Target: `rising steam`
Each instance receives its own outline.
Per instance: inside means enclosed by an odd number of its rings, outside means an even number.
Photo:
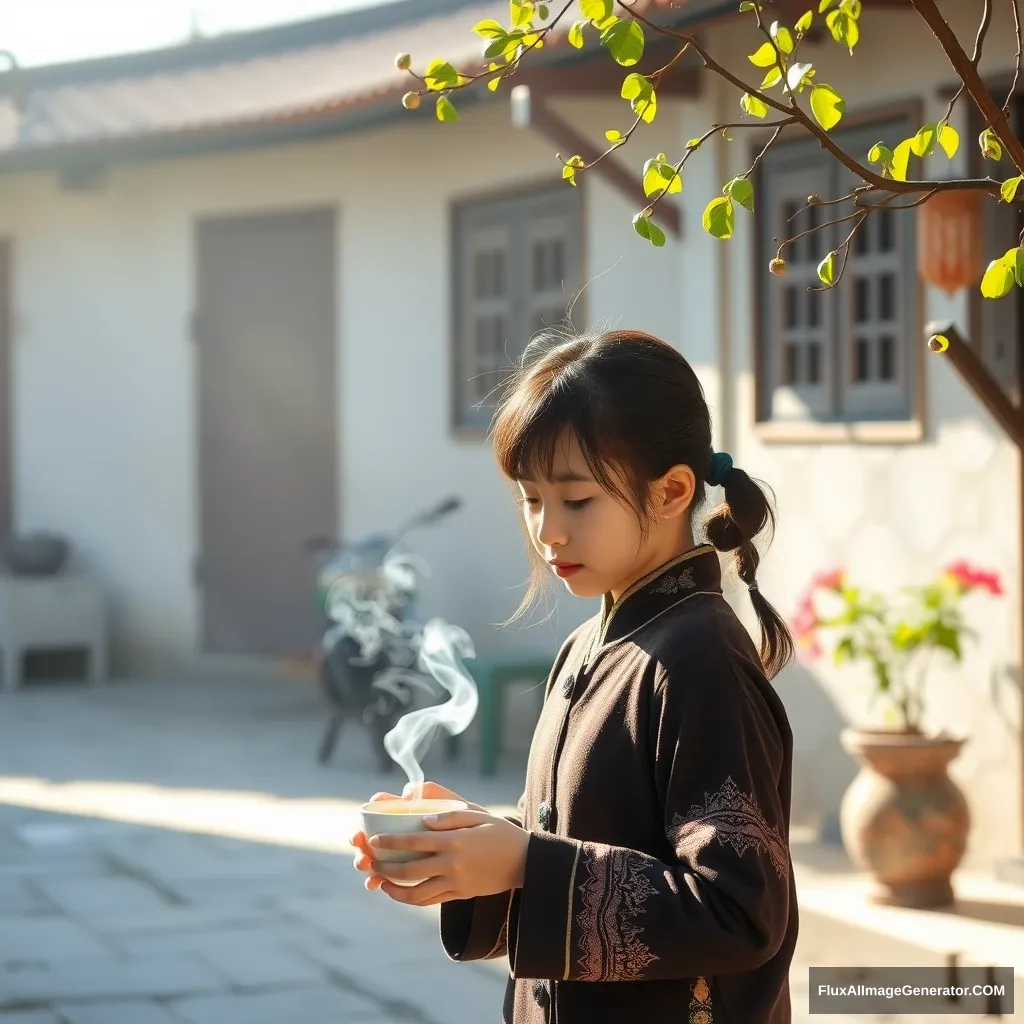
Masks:
[[[418,661],[422,670],[430,674],[450,695],[450,699],[441,704],[424,707],[407,713],[384,738],[384,746],[390,756],[406,773],[413,786],[413,799],[421,798],[424,775],[420,761],[441,729],[453,735],[463,732],[473,720],[478,706],[478,693],[473,679],[461,664],[461,658],[476,656],[471,639],[465,631],[436,617],[425,625],[421,638]]]
[[[472,642],[465,630],[434,617],[419,631],[400,620],[391,610],[416,590],[417,573],[426,574],[427,565],[410,554],[393,549],[386,554],[379,572],[347,574],[333,585],[327,599],[328,616],[337,623],[324,637],[325,647],[332,648],[341,634],[351,637],[359,647],[360,655],[351,664],[368,666],[385,654],[387,665],[373,678],[373,688],[390,693],[403,704],[409,704],[412,686],[437,696],[436,684],[450,695],[443,704],[428,706],[406,713],[384,737],[385,750],[404,771],[414,788],[412,797],[419,800],[425,776],[420,762],[435,738],[442,730],[454,736],[464,731],[474,719],[479,701],[476,685],[460,659],[476,657]]]

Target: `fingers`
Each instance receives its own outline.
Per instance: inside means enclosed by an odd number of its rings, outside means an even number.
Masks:
[[[394,901],[408,905],[423,907],[433,906],[457,898],[456,894],[450,889],[451,880],[443,877],[430,879],[414,886],[402,886],[393,884],[385,879],[380,886],[381,890]]]
[[[451,839],[442,834],[427,832],[417,833],[387,834],[375,835],[369,841],[369,853],[372,859],[375,850],[404,851],[432,854],[444,851],[450,847]]]
[[[486,811],[476,810],[466,810],[449,812],[423,818],[424,822],[432,831],[437,832],[474,827],[492,822],[496,819]]]
[[[443,875],[450,870],[450,858],[442,855],[435,855],[404,863],[389,863],[373,862],[370,867],[373,873],[380,876],[386,881],[413,882],[420,882]]]
[[[463,799],[452,791],[434,782],[429,781],[422,783],[422,797],[426,799]],[[419,785],[415,783],[407,783],[403,790],[403,798],[410,798],[416,795]]]

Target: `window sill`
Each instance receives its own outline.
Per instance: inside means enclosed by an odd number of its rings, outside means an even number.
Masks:
[[[924,430],[922,422],[918,419],[903,421],[793,422],[764,421],[754,424],[754,435],[764,444],[915,444],[924,441]]]

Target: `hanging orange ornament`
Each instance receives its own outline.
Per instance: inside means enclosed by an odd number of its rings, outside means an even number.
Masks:
[[[950,295],[979,281],[985,271],[983,206],[985,195],[979,190],[950,190],[938,192],[917,208],[918,246],[918,269],[923,280]]]

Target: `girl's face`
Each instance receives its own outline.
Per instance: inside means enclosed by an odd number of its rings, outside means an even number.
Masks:
[[[595,481],[575,436],[559,444],[549,480],[517,480],[525,523],[534,548],[573,595],[583,598],[600,597],[609,592],[615,600],[633,583],[694,545],[687,518],[683,514],[692,501],[694,478],[688,467],[676,467],[651,486],[656,518],[645,539],[635,511]]]

